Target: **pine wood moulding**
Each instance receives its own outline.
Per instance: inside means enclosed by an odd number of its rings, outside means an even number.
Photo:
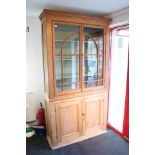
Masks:
[[[46,99],[48,102],[52,102],[66,99],[74,98],[75,99],[81,97],[94,96],[98,96],[103,95],[108,93],[108,90],[106,90],[101,87],[100,91],[97,87],[95,94],[94,92],[94,88],[92,88],[92,91],[89,87],[88,89],[89,90],[83,93],[79,92],[81,91],[74,93],[74,91],[71,95],[69,94],[65,95],[61,96],[63,95],[59,95],[51,99],[50,99],[46,97]]]
[[[84,24],[86,24],[86,20],[88,25],[89,24],[91,24],[105,27],[108,26],[110,24],[112,19],[106,18],[103,17],[105,16],[96,16],[80,13],[66,12],[60,11],[56,11],[52,10],[44,9],[39,17],[42,22],[43,22],[45,17],[50,18],[54,21],[64,21],[64,19],[69,22],[79,23]]]

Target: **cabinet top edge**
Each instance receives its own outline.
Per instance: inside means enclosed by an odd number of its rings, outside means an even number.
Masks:
[[[55,15],[53,16],[57,15],[55,16],[68,16],[78,18],[89,18],[94,20],[98,20],[107,22],[108,24],[109,25],[112,20],[113,19],[106,18],[103,16],[98,16],[87,14],[81,13],[69,12],[59,11],[44,9],[40,15],[39,17],[41,21],[42,21],[44,17]]]

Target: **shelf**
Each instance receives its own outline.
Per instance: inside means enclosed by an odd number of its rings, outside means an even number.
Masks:
[[[88,56],[86,55],[90,56],[88,55],[93,56],[91,55],[99,56],[103,56],[103,54],[83,54],[83,56]]]
[[[86,77],[91,75],[83,75],[83,77]],[[98,76],[102,76],[104,74],[98,74]]]
[[[65,42],[63,41],[65,40],[55,40],[55,42]],[[66,42],[78,42],[79,43],[81,41],[65,41]],[[94,44],[94,41],[93,40],[89,41],[84,41],[83,39],[83,42],[93,42]],[[95,41],[96,41],[96,40],[95,39]]]
[[[63,56],[79,56],[81,54],[63,54]],[[60,56],[61,58],[61,54],[58,55],[57,53],[55,56],[56,57]]]
[[[66,44],[66,42],[69,43],[74,42],[79,43],[81,41],[65,41]],[[64,40],[55,40],[55,42],[64,42]]]
[[[103,56],[105,54],[101,53],[103,54],[82,54],[82,56],[94,56],[92,55],[97,56]],[[79,54],[63,54],[63,56],[80,56],[80,52]],[[54,56],[61,56],[61,54],[57,54]]]
[[[63,76],[64,79],[74,78],[78,78],[79,80],[79,76]],[[58,80],[60,79],[60,81],[62,77],[60,76],[62,75],[60,75],[55,78]]]
[[[71,84],[69,85],[75,84],[79,84],[79,82],[69,82],[71,83],[67,82],[69,83],[59,84],[55,84],[59,86],[60,85],[68,85]]]
[[[83,82],[88,82],[99,81],[103,81],[105,79],[101,79],[97,80],[91,80],[85,81]]]
[[[63,61],[66,60],[64,61],[68,60],[69,61],[78,60],[80,59],[56,59],[56,61]]]
[[[83,59],[83,61],[94,61],[97,62],[97,58],[92,58],[92,59]],[[79,58],[78,59],[56,59],[56,61],[61,61],[61,60],[63,61],[63,60],[69,60],[69,61],[72,61],[72,60],[80,60]],[[101,59],[101,58],[100,59]],[[101,61],[101,60],[100,60]]]

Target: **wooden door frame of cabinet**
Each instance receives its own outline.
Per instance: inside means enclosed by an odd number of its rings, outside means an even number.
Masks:
[[[55,26],[53,25],[58,24],[68,25],[79,26],[80,28],[80,37],[79,54],[79,68],[80,66],[79,70],[80,82],[79,89],[73,90],[67,90],[62,92],[56,93],[56,82],[54,82],[53,81],[54,87],[54,96],[58,96],[63,95],[76,93],[81,92],[90,91],[95,90],[104,89],[105,82],[104,78],[105,80],[105,69],[106,61],[105,63],[106,57],[105,52],[106,54],[105,48],[106,50],[105,46],[106,38],[105,38],[106,36],[104,30],[105,32],[105,28],[101,27],[103,26],[88,25],[84,24],[80,24],[68,22],[62,22],[52,21],[52,26],[53,42],[53,58],[55,57],[55,42],[54,44],[55,36],[55,32],[54,30]],[[102,72],[103,72],[102,76],[103,74],[102,82],[102,86],[98,86],[94,87],[84,88],[83,73],[83,45],[82,47],[83,43],[83,29],[84,27],[101,28],[103,31],[103,61],[102,61],[104,66],[103,67]],[[55,81],[55,75],[56,77],[55,70],[55,69],[53,71],[53,77],[54,81]],[[53,59],[53,64],[54,68],[55,68],[55,59]],[[95,44],[96,46],[96,41]],[[98,47],[97,50],[98,52]]]
[[[56,77],[55,79],[56,75],[55,69],[56,67],[56,62],[54,58],[55,58],[55,26],[53,25],[57,24],[70,25],[75,26],[79,26],[80,29],[81,25],[82,24],[78,24],[70,22],[53,21],[52,21],[51,20],[52,25],[51,23],[52,27],[51,28],[53,36],[52,39],[53,39],[52,43],[53,41],[53,67],[54,65],[53,74],[54,80],[53,84],[54,90],[54,94],[55,98],[57,96],[63,95],[76,93],[81,92],[81,88],[79,87],[79,89],[71,90],[64,90],[66,91],[56,93]],[[80,51],[81,51],[79,48],[79,60],[80,58]],[[79,81],[79,86],[80,86],[81,81]],[[79,63],[79,68],[80,66],[80,61]],[[79,71],[79,75],[80,77],[80,73]],[[80,44],[79,47],[80,49]],[[80,67],[79,70],[80,72]]]
[[[106,40],[105,45],[105,52],[106,50],[105,55],[105,89],[109,90],[109,83],[110,77],[109,79],[110,73],[109,74],[110,70],[110,28],[106,28],[105,31],[106,35],[104,36],[106,37],[105,42]]]
[[[83,24],[82,25],[84,29],[84,27],[95,28],[102,29],[103,31],[103,55],[102,53],[103,57],[102,60],[103,64],[102,71],[102,86],[91,87],[87,88],[84,87],[84,81],[82,80],[83,89],[82,92],[86,92],[88,91],[100,89],[104,89],[105,87],[105,76],[106,78],[105,73],[106,60],[105,62],[106,58],[105,56],[106,50],[105,46],[106,40],[106,32],[105,34],[106,27],[98,25]],[[95,40],[93,38],[93,40],[95,43],[96,44]],[[82,33],[83,33],[83,29],[82,28]],[[82,40],[83,38],[83,34],[82,35]],[[82,42],[83,44],[83,39]],[[98,51],[98,48],[97,49]],[[97,56],[98,58],[98,55]],[[83,58],[82,59],[83,61]],[[83,72],[83,69],[82,70]]]
[[[83,51],[83,24],[81,24],[80,29],[80,72],[81,78],[80,76],[81,87],[80,85],[81,89],[81,91],[82,93],[84,88],[83,85],[83,81],[82,83],[83,79],[83,60],[82,62],[83,58],[83,53],[82,55]]]

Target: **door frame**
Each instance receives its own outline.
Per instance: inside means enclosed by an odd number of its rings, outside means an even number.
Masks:
[[[122,132],[119,131],[111,125],[108,121],[108,120],[107,118],[107,123],[106,125],[115,132],[122,136],[128,140],[129,140],[129,136],[128,138],[126,135],[127,130],[125,129],[126,127],[127,119],[130,117],[126,115],[126,112],[129,111],[129,107],[128,108],[127,110],[127,105],[128,107],[129,105],[129,84],[128,86],[129,82],[129,47],[128,49],[128,61],[127,72],[126,87],[126,91],[125,100],[124,111],[123,126]],[[120,30],[126,29],[128,28],[129,30],[129,24],[124,24],[126,25],[117,26],[110,29],[110,33],[109,48],[109,60],[110,62],[108,68],[109,71],[108,84],[110,90],[110,79],[111,75],[110,77],[111,63],[111,53],[112,37],[112,31],[116,29],[120,28]],[[108,95],[107,110],[107,117],[108,119],[109,111],[109,93],[108,91]],[[126,104],[128,103],[128,105]]]

